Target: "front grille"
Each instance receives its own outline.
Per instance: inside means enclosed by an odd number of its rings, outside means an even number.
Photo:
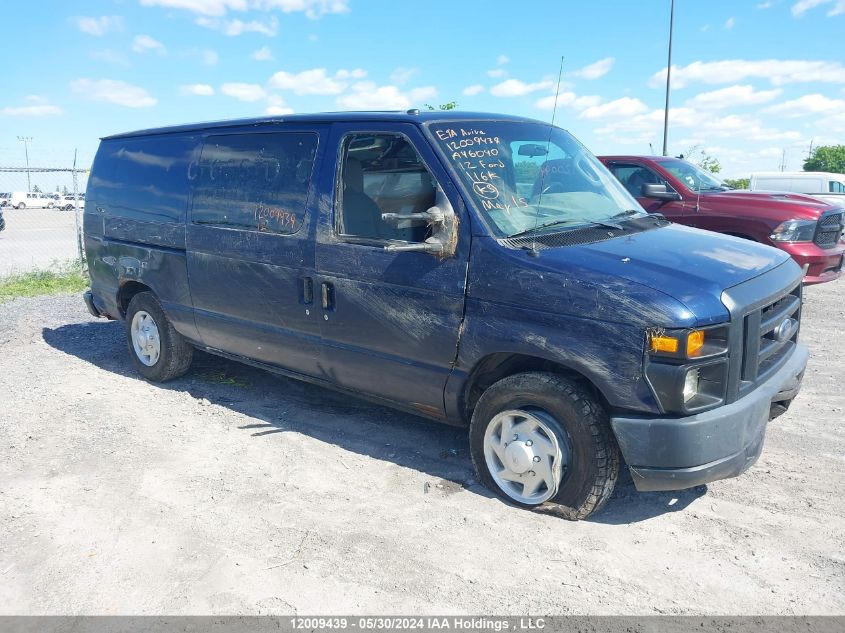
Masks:
[[[790,261],[764,274],[726,290],[722,294],[722,302],[730,312],[728,385],[726,402],[732,402],[754,390],[758,385],[766,381],[786,363],[796,347],[801,316],[802,298],[802,270]]]
[[[832,248],[838,243],[843,233],[843,212],[835,212],[823,216],[819,221],[814,239],[814,243],[822,248]]]
[[[797,343],[801,305],[801,286],[800,284],[776,300],[750,312],[744,318],[744,328],[741,380],[739,391],[743,395],[767,379],[784,364]]]

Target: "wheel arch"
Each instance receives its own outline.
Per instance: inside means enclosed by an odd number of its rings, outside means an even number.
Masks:
[[[128,280],[121,283],[117,296],[117,302],[121,317],[125,318],[128,307],[133,297],[142,292],[151,292],[155,294],[151,288],[145,284],[134,280]]]
[[[508,376],[520,373],[535,371],[553,373],[571,378],[586,388],[607,411],[610,407],[609,402],[602,390],[587,375],[575,368],[561,362],[537,356],[515,353],[501,352],[487,355],[478,361],[470,373],[462,392],[461,405],[461,412],[464,417],[464,422],[468,422],[482,393],[494,383]]]

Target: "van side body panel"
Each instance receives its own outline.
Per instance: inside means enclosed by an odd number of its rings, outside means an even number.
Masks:
[[[275,365],[296,373],[318,377],[322,374],[319,363],[320,324],[311,298],[305,296],[305,282],[314,283],[314,220],[317,195],[315,184],[325,150],[328,125],[316,124],[279,126],[265,125],[231,129],[206,135],[199,161],[187,227],[188,267],[196,320],[201,340],[206,347]],[[275,159],[275,151],[291,139],[301,139],[314,144],[316,155],[303,177],[307,182],[303,208],[297,207],[295,226],[283,232],[268,230],[256,218],[256,226],[247,226],[244,209],[278,208],[268,200],[275,192],[269,182],[284,169]],[[242,167],[238,155],[249,155],[255,166]],[[227,227],[225,218],[244,225]],[[253,173],[271,165],[274,172]],[[219,182],[219,192],[212,189],[213,182]],[[217,176],[207,170],[217,170]]]
[[[88,183],[83,221],[87,257],[95,307],[112,318],[123,318],[119,291],[129,282],[136,282],[153,289],[177,330],[192,341],[198,341],[187,274],[185,246],[185,221],[189,192],[189,170],[199,148],[199,135],[180,134],[153,138],[123,138],[101,141]]]

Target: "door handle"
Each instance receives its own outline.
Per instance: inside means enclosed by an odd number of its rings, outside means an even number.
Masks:
[[[300,279],[300,298],[303,304],[308,305],[313,304],[313,279],[310,277],[305,277]]]
[[[321,307],[325,310],[333,310],[335,305],[334,296],[334,285],[328,282],[322,282],[321,287]]]

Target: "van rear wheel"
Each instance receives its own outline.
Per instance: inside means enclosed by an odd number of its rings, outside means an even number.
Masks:
[[[144,378],[156,382],[164,382],[184,375],[189,369],[193,355],[193,347],[183,336],[176,331],[154,294],[150,292],[142,292],[135,295],[130,302],[126,315],[126,323],[128,350],[136,369]]]
[[[470,427],[470,450],[479,479],[502,499],[524,508],[546,507],[570,520],[584,519],[603,506],[613,491],[619,473],[619,451],[609,426],[607,414],[599,402],[579,384],[563,376],[551,373],[529,372],[506,377],[483,392],[474,411]]]

